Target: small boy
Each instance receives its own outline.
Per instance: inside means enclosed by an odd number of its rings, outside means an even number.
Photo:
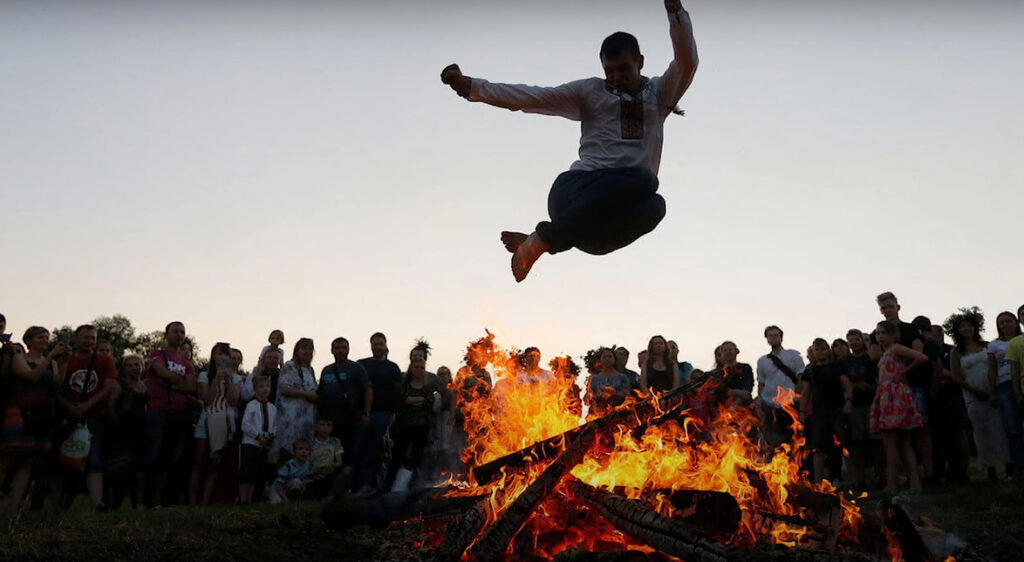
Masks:
[[[273,349],[277,350],[282,358],[281,363],[283,363],[284,352],[279,347],[286,341],[282,330],[276,329],[269,334],[268,339],[269,344],[262,349],[259,357],[262,361],[264,355],[268,350]]]
[[[311,449],[311,460],[313,464],[314,480],[312,488],[312,494],[315,499],[321,499],[334,491],[336,482],[343,463],[343,457],[344,449],[339,439],[331,436],[333,429],[333,422],[330,418],[322,417],[316,423]]]
[[[241,504],[249,504],[252,500],[253,492],[257,484],[265,481],[263,477],[266,467],[268,453],[273,443],[276,429],[277,413],[275,405],[268,401],[271,389],[270,378],[264,375],[255,375],[253,379],[254,399],[247,404],[242,420],[242,428],[241,465],[239,471],[239,498]]]
[[[300,438],[293,443],[292,458],[283,465],[278,472],[277,477],[271,489],[270,500],[272,504],[297,500],[303,496],[307,486],[313,482],[313,463],[309,460],[310,454],[310,444],[308,440]]]
[[[810,401],[812,413],[810,441],[814,452],[813,459],[813,482],[820,482],[824,476],[826,454],[836,448],[836,444],[846,440],[844,424],[852,410],[853,389],[849,379],[840,366],[835,362],[829,342],[822,338],[816,338],[811,348],[814,363],[805,370],[798,389],[801,409]],[[831,474],[832,482],[840,481],[841,474]]]

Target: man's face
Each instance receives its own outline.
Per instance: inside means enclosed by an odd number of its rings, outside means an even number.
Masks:
[[[847,334],[847,341],[849,345],[851,351],[858,354],[864,351],[865,347],[863,337],[859,334],[853,333]]]
[[[526,359],[526,364],[527,368],[532,369],[537,368],[540,362],[541,356],[540,351],[532,350],[527,354]]]
[[[78,349],[85,352],[91,352],[95,350],[97,339],[97,331],[86,329],[79,331],[76,335],[76,344]]]
[[[185,340],[186,334],[185,327],[179,323],[175,323],[170,325],[165,333],[165,338],[169,347],[176,348],[182,346]]]
[[[337,362],[343,362],[347,360],[349,353],[349,343],[345,341],[338,341],[331,344],[331,352]]]
[[[381,359],[386,358],[388,350],[386,339],[381,337],[371,339],[371,350],[372,356],[376,359]]]
[[[780,331],[775,329],[767,330],[765,337],[767,342],[770,347],[774,348],[782,345],[783,337]]]
[[[4,321],[0,321],[0,333],[5,333],[6,329],[6,320],[2,320]]]
[[[269,350],[264,355],[261,364],[264,370],[276,370],[279,366],[281,362],[281,354],[277,352],[273,352]]]
[[[606,83],[613,88],[631,94],[638,93],[642,84],[640,72],[643,66],[643,56],[637,57],[627,53],[623,53],[616,57],[610,58],[602,57],[601,61],[606,77]]]
[[[445,368],[438,369],[437,375],[441,382],[446,386],[450,385],[452,381],[451,373],[449,369]]]
[[[898,315],[900,307],[895,300],[889,299],[879,303],[879,310],[885,319],[891,322],[897,323],[899,319]]]
[[[813,355],[816,362],[821,363],[827,362],[831,357],[831,351],[829,345],[825,344],[820,344],[813,346]]]

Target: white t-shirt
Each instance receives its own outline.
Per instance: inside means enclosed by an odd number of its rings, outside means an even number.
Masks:
[[[987,350],[990,355],[994,355],[996,359],[998,368],[997,375],[997,379],[996,383],[1000,384],[1011,381],[1010,365],[1006,358],[1006,352],[1010,342],[996,339],[988,344]]]
[[[222,411],[229,409],[229,405],[226,398],[226,388],[224,387],[218,390],[213,402],[205,405],[204,410],[213,412]],[[209,384],[209,376],[207,372],[203,371],[197,376],[197,384]],[[240,385],[242,382],[242,377],[236,373],[231,373],[231,385]]]
[[[764,389],[761,395],[762,401],[773,407],[779,406],[775,401],[779,389],[783,388],[795,391],[795,384],[786,374],[779,369],[769,357],[765,355],[760,357],[757,362],[756,370],[758,385],[764,384]],[[803,373],[805,366],[801,354],[794,350],[782,349],[778,355],[783,365],[787,366],[797,375]]]

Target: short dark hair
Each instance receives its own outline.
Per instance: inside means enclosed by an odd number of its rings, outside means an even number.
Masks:
[[[0,314],[0,322],[6,323],[7,320],[5,316],[1,312]],[[1022,308],[1024,308],[1023,306]]]
[[[79,326],[74,330],[74,334],[77,335],[84,331],[98,331],[94,325],[88,324],[84,324]]]
[[[840,344],[844,345],[848,345],[848,342],[842,338],[837,338],[833,340],[832,345],[833,346],[839,345]]]
[[[331,344],[332,348],[336,343],[342,342],[346,344],[350,344],[346,337],[341,337],[339,336],[332,340]]]
[[[184,325],[183,322],[179,321],[173,321],[169,323],[168,323],[165,328],[165,334],[169,332],[172,327],[176,325],[181,325],[184,329]]]
[[[311,446],[310,441],[305,438],[297,438],[293,443],[292,450],[294,451],[298,446],[303,445],[310,449]]]
[[[896,296],[890,291],[886,291],[876,296],[876,303],[880,305],[883,302],[891,300],[898,304],[898,300]]]
[[[925,316],[921,315],[916,317],[912,320],[911,324],[916,328],[923,334],[931,330],[932,323],[930,319]]]
[[[1024,305],[1021,305],[1017,310],[1018,317],[1023,311],[1024,313]],[[5,320],[2,314],[0,314],[0,320]]]
[[[599,54],[601,59],[609,59],[616,58],[623,54],[628,54],[636,58],[640,58],[641,54],[638,42],[634,35],[620,31],[612,34],[605,38],[601,46]]]
[[[764,330],[764,337],[767,337],[768,332],[771,330],[776,330],[779,332],[780,338],[784,336],[783,330],[777,326],[775,325],[768,325]]]
[[[864,333],[860,330],[855,328],[852,328],[847,331],[846,336],[848,340],[851,335],[854,335],[863,337]]]
[[[371,335],[369,339],[372,344],[373,340],[377,338],[381,338],[385,340],[386,343],[387,339],[385,335],[381,332],[375,332],[375,333]]]

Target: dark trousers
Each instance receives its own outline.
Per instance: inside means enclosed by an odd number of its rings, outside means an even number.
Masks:
[[[399,468],[403,467],[411,471],[416,471],[422,462],[429,435],[429,426],[400,427],[392,431],[393,441],[392,457],[386,481],[388,487],[392,484]]]
[[[657,192],[659,181],[652,171],[644,168],[629,167],[584,171],[568,171],[560,174],[553,184],[548,197],[548,212],[551,220],[540,222],[536,228],[537,235],[549,245],[552,254],[575,248],[592,255],[603,255],[624,247],[653,230],[665,215],[665,201]]]

